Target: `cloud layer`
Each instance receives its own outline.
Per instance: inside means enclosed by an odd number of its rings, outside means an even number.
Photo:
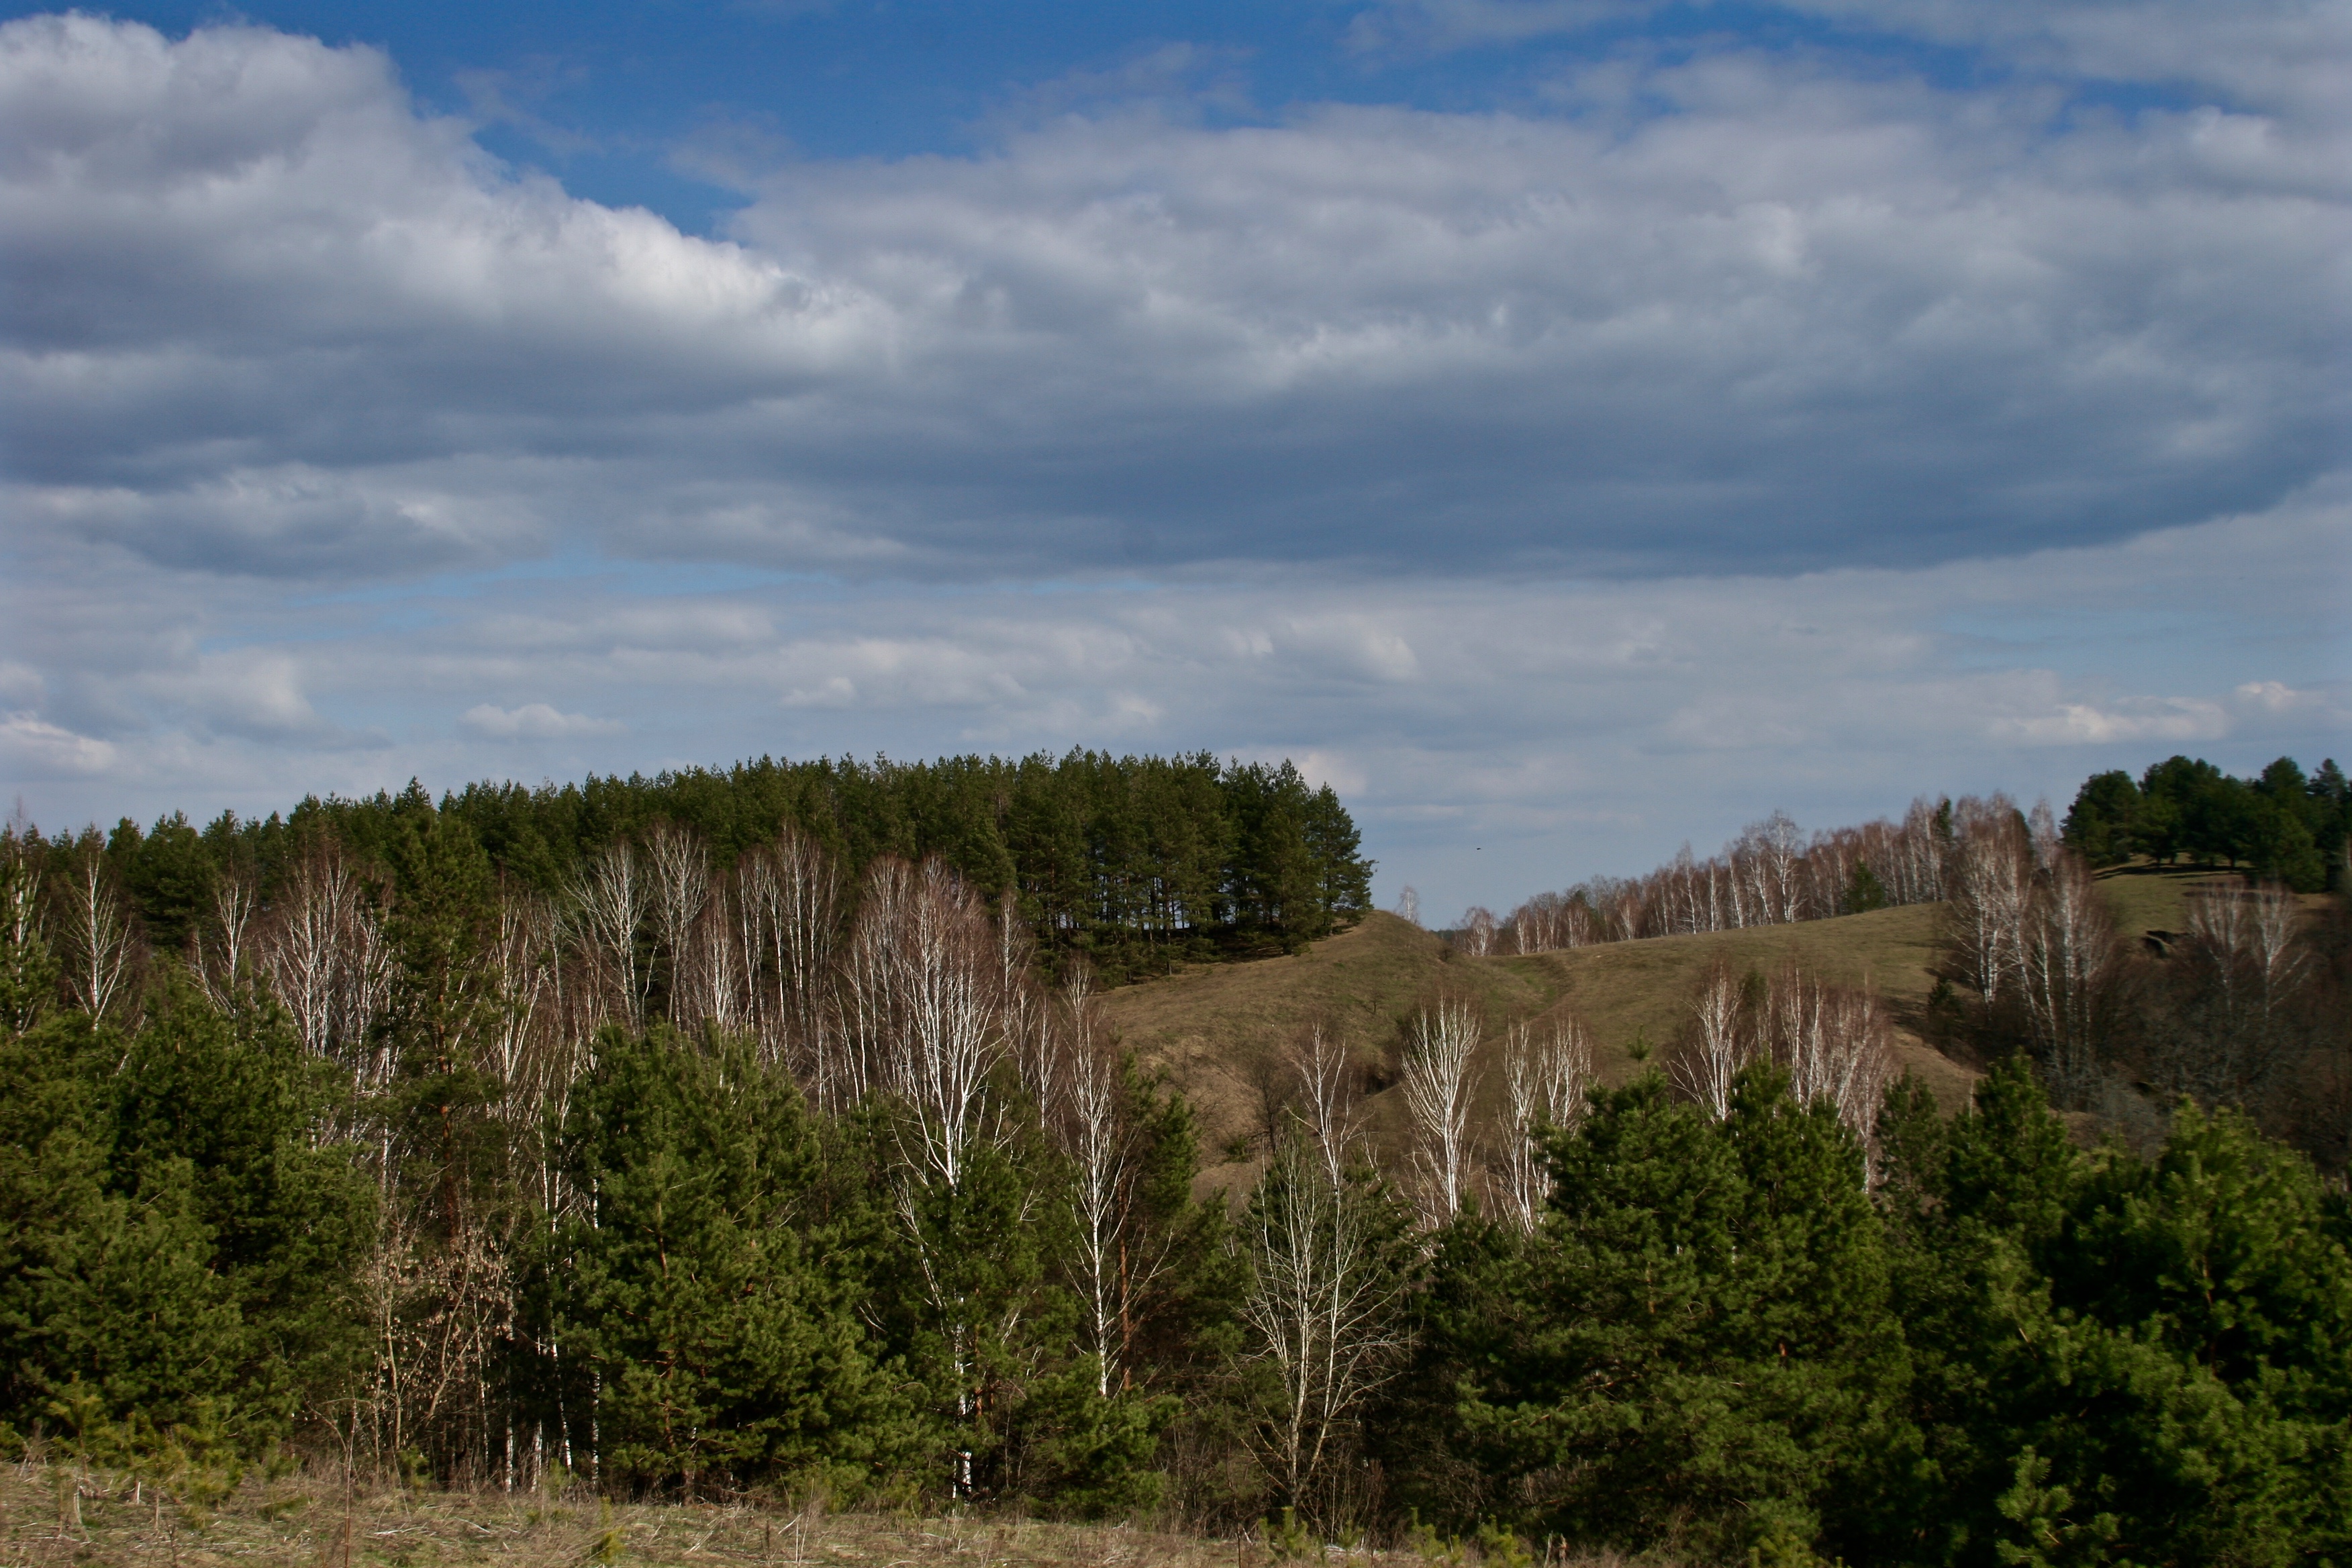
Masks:
[[[980,153],[872,162],[728,161],[750,203],[715,241],[494,163],[461,122],[420,113],[384,56],[247,26],[178,38],[79,15],[0,26],[0,416],[7,433],[0,764],[39,815],[278,801],[299,789],[720,760],[746,752],[1091,744],[1297,754],[1364,800],[1391,861],[1424,854],[1438,889],[1502,898],[1471,858],[1507,843],[1591,869],[1780,804],[1828,816],[2003,765],[2041,776],[2175,746],[2310,746],[2342,731],[2352,167],[2344,5],[2205,10],[1807,0],[1824,26],[1976,53],[1967,87],[1830,44],[1766,50],[1730,37],[1577,55],[1514,113],[1307,104],[1208,123],[1171,108],[1168,83],[1038,90]],[[1366,12],[1363,48],[1467,48],[1587,26],[1625,7],[1428,4]]]
[[[2031,86],[1964,94],[1738,49],[1594,67],[1554,83],[1556,118],[1307,107],[1275,124],[1212,130],[1117,112],[1037,125],[982,156],[782,167],[738,174],[761,193],[720,244],[488,167],[457,123],[419,118],[382,57],[255,29],[206,29],[183,40],[77,16],[0,28],[0,218],[9,231],[6,405],[26,514],[169,564],[301,578],[432,569],[529,555],[581,537],[605,550],[853,574],[1009,574],[1256,560],[1643,573],[1913,563],[2106,538],[2273,502],[2336,462],[2347,426],[2342,279],[2352,148],[2330,123],[2219,108],[2084,116]]]

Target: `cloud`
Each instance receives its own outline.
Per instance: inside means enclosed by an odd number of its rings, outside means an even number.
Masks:
[[[47,671],[19,679],[6,767],[38,820],[280,809],[309,790],[364,794],[418,776],[437,791],[475,778],[719,764],[740,757],[1059,752],[1073,745],[1292,760],[1344,794],[1382,868],[1383,901],[1409,880],[1439,908],[1509,900],[1593,872],[1643,869],[1689,837],[1705,848],[1777,805],[1811,828],[1897,810],[1916,792],[2003,790],[2064,800],[2087,773],[2187,750],[2245,773],[2284,752],[2314,764],[2352,731],[2352,670],[2342,628],[2352,502],[2328,491],[2276,509],[2111,544],[1925,567],[1630,582],[1441,577],[1419,582],[1284,565],[1211,582],[836,587],[788,578],[649,597],[627,569],[461,576],[383,602],[284,604],[272,584],[239,580],[169,605],[148,591],[178,574],[140,565],[34,596],[18,582],[0,586],[0,619],[49,642],[112,646],[115,659],[76,669],[69,698]],[[273,626],[267,648],[205,651],[224,626]],[[371,749],[306,728],[305,713],[383,738]],[[102,637],[142,620],[147,637]]]
[[[2346,68],[2352,66],[2352,8],[2339,0],[2244,0],[2221,7],[2189,0],[1783,0],[1787,9],[1822,16],[1901,36],[1992,49],[2010,60],[2051,72],[2137,83],[2181,84],[2224,92],[2241,103],[2342,121],[2352,114],[2342,89]]]
[[[2081,745],[2124,742],[2210,742],[2225,736],[2231,729],[2226,710],[2218,702],[2181,698],[2139,698],[2115,710],[2080,702],[2059,703],[2054,712],[2019,715],[2000,722],[1995,732],[2033,742]]]
[[[1658,9],[1658,5],[1639,0],[1383,0],[1357,13],[1345,32],[1349,47],[1359,53],[1451,52],[1459,49],[1515,44],[1549,37],[1582,32],[1606,23],[1622,22]]]
[[[2224,94],[2238,104],[2341,121],[2352,112],[2340,88],[2352,58],[2352,8],[2339,0],[2244,0],[2223,7],[2189,0],[1780,0],[1766,12],[1832,22],[1864,35],[1978,50],[2004,66],[2069,79],[2188,87]],[[1351,17],[1347,35],[1351,47],[1363,53],[1441,53],[1559,38],[1640,21],[1666,8],[1657,0],[1379,0]],[[1694,10],[1704,24],[1727,8],[1701,0]]]
[[[116,764],[117,750],[104,741],[76,734],[42,720],[33,713],[18,711],[0,714],[0,763],[17,780],[83,779],[103,774]]]
[[[464,712],[459,722],[469,734],[488,740],[528,740],[536,741],[616,735],[625,732],[626,727],[618,721],[563,713],[546,702],[532,702],[508,710],[488,703],[478,704]]]
[[[1407,573],[1792,571],[1852,561],[1903,565],[2108,538],[2270,503],[2339,464],[2347,433],[2346,137],[2288,93],[2260,112],[2213,106],[2073,121],[2030,86],[1969,90],[1726,46],[1563,77],[1552,116],[1305,105],[1276,124],[1211,126],[1107,104],[1033,119],[972,156],[738,165],[753,199],[718,242],[495,166],[459,122],[419,113],[383,56],[247,27],[201,28],[183,40],[79,15],[0,26],[0,243],[12,286],[0,305],[0,416],[36,548],[95,542],[188,570],[348,584],[585,551],[874,577],[959,579],[1317,562]]]

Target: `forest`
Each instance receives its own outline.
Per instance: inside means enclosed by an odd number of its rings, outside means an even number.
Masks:
[[[1103,1026],[1101,988],[1181,965],[1276,954],[1370,917],[1368,865],[1338,797],[1278,767],[1076,754],[1012,763],[746,764],[727,772],[305,803],[279,818],[0,837],[0,1438],[16,1455],[67,1451],[184,1500],[306,1455],[425,1487],[1158,1520],[1296,1557],[1371,1539],[1506,1563],[1570,1548],[1724,1563],[2315,1563],[2352,1559],[2352,1211],[2343,1185],[2347,953],[2340,772],[2233,781],[2200,763],[2089,780],[2063,824],[2001,799],[1922,800],[1903,821],[1812,836],[1773,817],[1710,860],[1575,889],[1454,935],[1461,958],[1921,904],[1944,905],[1937,1043],[1986,1069],[1964,1108],[1894,1072],[1885,1007],[1799,971],[1708,974],[1682,1036],[1608,1082],[1582,1029],[1492,1028],[1461,998],[1434,993],[1400,1021],[1395,1049],[1313,1027],[1275,1043],[1287,1079],[1239,1188],[1208,1187],[1192,1110]],[[2188,855],[2220,866],[2161,952],[2125,939],[2099,902],[2095,868]],[[2116,1095],[2152,1110],[2121,1136]],[[1389,1096],[1405,1135],[1373,1133]]]

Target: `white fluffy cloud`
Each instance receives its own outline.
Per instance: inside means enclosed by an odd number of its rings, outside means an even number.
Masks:
[[[509,710],[488,703],[477,704],[460,716],[461,728],[477,737],[495,741],[531,740],[540,741],[615,735],[624,732],[626,727],[617,721],[565,713],[544,702],[530,702]]]

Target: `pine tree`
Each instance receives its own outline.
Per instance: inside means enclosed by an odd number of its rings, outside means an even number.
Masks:
[[[1777,1068],[1744,1072],[1721,1122],[1673,1100],[1657,1074],[1594,1097],[1589,1113],[1553,1141],[1554,1200],[1537,1234],[1522,1246],[1482,1232],[1465,1244],[1486,1283],[1441,1300],[1429,1325],[1432,1374],[1460,1388],[1438,1442],[1486,1478],[1476,1494],[1523,1531],[1643,1551],[1676,1538],[1711,1552],[1839,1548],[1858,1531],[1856,1516],[1886,1460],[1906,1445],[1897,1400],[1907,1373],[1900,1330],[1893,1310],[1883,1230],[1864,1190],[1862,1150],[1830,1109],[1792,1104]]]
[[[697,1495],[776,1482],[820,1483],[845,1498],[887,1487],[914,1457],[919,1427],[856,1320],[847,1270],[826,1268],[827,1235],[813,1207],[820,1179],[820,1149],[793,1088],[743,1045],[717,1037],[694,1045],[665,1028],[639,1037],[607,1030],[561,1130],[559,1163],[585,1206],[562,1220],[542,1263],[547,1336],[561,1352],[554,1371],[572,1380],[568,1410],[577,1447],[593,1441],[604,1477],[616,1483]]]

